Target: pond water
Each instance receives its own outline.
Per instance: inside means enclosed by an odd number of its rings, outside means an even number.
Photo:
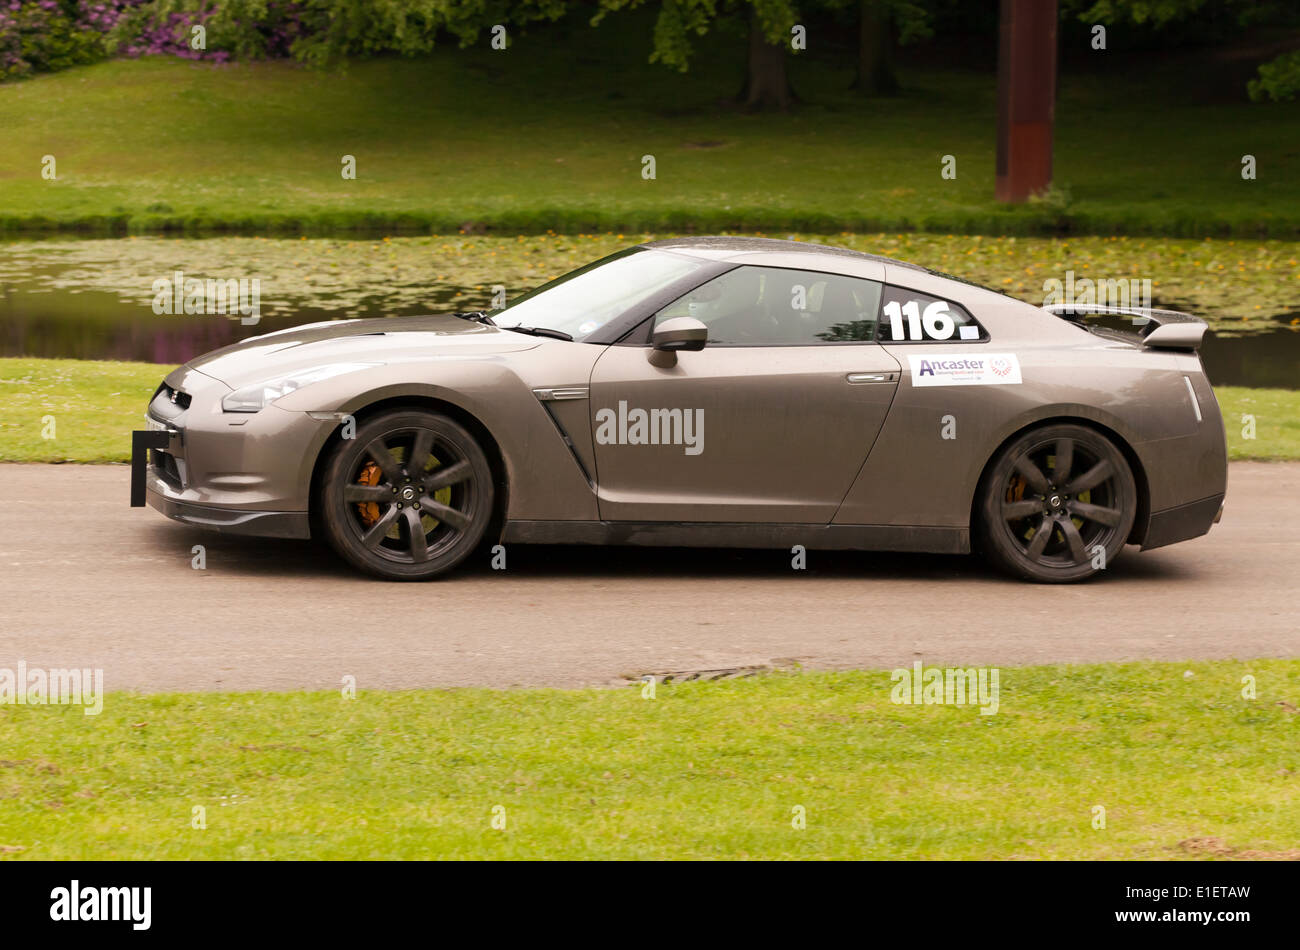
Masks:
[[[497,286],[511,297],[634,241],[621,236],[459,236],[365,240],[228,238],[0,241],[0,355],[124,360],[174,364],[247,337],[320,320],[407,315],[487,308]],[[1201,353],[1213,384],[1300,389],[1300,307],[1289,270],[1300,256],[1300,244],[1245,249],[1196,245],[1165,248],[1165,257],[1150,262],[1167,299],[1152,304],[1204,315],[1218,331],[1208,335]],[[258,280],[260,320],[247,326],[238,317],[154,314],[154,281],[173,277]],[[1228,260],[1228,252],[1243,254],[1240,279],[1230,293],[1206,299],[1201,273],[1178,263],[1189,255]],[[928,258],[973,248],[971,239],[916,250]],[[1033,256],[1014,265],[1003,263],[997,273],[1014,274],[1021,265],[1037,266]],[[1037,276],[1014,295],[1030,300]]]
[[[394,316],[488,307],[490,292],[444,284],[431,286],[424,300],[398,303],[382,299],[349,303],[347,309],[316,306],[265,311],[255,325],[243,325],[237,317],[188,315],[182,316],[154,315],[151,307],[125,302],[115,294],[96,291],[55,290],[19,291],[10,286],[0,297],[0,356],[105,359],[180,364],[202,353],[254,335],[316,321],[371,316]],[[1290,325],[1290,315],[1281,315],[1275,329],[1243,335],[1208,334],[1201,354],[1212,384],[1300,389],[1300,331]]]
[[[317,307],[264,311],[255,324],[244,325],[240,318],[217,315],[155,315],[150,307],[121,301],[115,294],[93,291],[79,292],[67,290],[0,294],[0,356],[15,356],[135,361],[172,364],[183,363],[200,354],[244,338],[317,321],[372,316],[394,316],[485,308],[491,295],[482,294],[481,299],[454,288],[440,287],[430,293],[425,304],[351,306],[347,311]]]

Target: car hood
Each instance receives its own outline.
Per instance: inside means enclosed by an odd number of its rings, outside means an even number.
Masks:
[[[187,363],[184,369],[195,370],[235,388],[287,373],[335,363],[385,363],[443,357],[469,359],[534,349],[541,340],[450,315],[345,320],[316,323],[260,335],[204,354]]]

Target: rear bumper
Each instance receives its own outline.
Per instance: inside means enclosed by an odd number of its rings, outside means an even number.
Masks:
[[[1151,513],[1141,548],[1144,551],[1205,535],[1221,517],[1225,495],[1221,493],[1197,501]]]

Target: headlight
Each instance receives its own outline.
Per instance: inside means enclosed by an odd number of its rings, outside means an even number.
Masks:
[[[257,412],[278,399],[302,387],[345,373],[382,364],[376,363],[340,363],[313,368],[244,387],[225,396],[222,400],[222,410],[229,412]]]

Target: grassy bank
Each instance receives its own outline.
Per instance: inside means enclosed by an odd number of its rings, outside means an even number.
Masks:
[[[658,686],[655,699],[642,698],[642,689],[365,692],[348,701],[336,693],[108,695],[100,716],[85,716],[80,707],[0,706],[0,858],[79,859],[388,858],[1143,858],[1295,856],[1300,815],[1295,707],[1300,704],[1300,661],[1271,661],[1038,667],[1001,670],[997,714],[981,715],[978,706],[894,705],[888,672],[779,674],[745,680]],[[1243,677],[1254,676],[1258,698],[1243,699]],[[804,808],[806,829],[793,828],[796,805]]]
[[[429,58],[355,62],[344,72],[314,72],[289,63],[201,64],[165,59],[109,62],[0,86],[0,231],[115,233],[178,230],[292,234],[366,230],[384,233],[493,229],[512,232],[619,230],[697,231],[782,229],[814,232],[893,230],[976,233],[1219,234],[1293,236],[1300,234],[1300,102],[1252,106],[1236,80],[1217,80],[1217,60],[1194,53],[1119,71],[1098,61],[1093,74],[1063,74],[1056,117],[1054,200],[1012,208],[993,201],[997,85],[992,72],[935,66],[944,56],[909,56],[902,64],[903,95],[867,100],[847,90],[850,72],[826,56],[795,56],[789,68],[804,103],[790,115],[746,114],[723,103],[740,84],[745,40],[716,36],[685,76],[648,64],[649,30],[617,17],[598,29],[530,33],[508,51],[442,48]],[[1256,180],[1241,179],[1243,154],[1259,163]],[[357,179],[341,178],[344,155],[356,157]],[[944,155],[956,158],[957,178],[940,177]],[[44,155],[56,159],[57,179],[41,178]],[[644,155],[655,158],[655,179],[642,178]]]
[[[129,462],[131,430],[142,427],[144,409],[160,381],[174,367],[154,364],[72,360],[0,359],[0,461],[35,462]],[[1222,387],[1215,389],[1226,421],[1230,459],[1300,460],[1300,391]],[[1254,439],[1245,438],[1243,414],[1254,416]],[[44,438],[49,416],[54,419],[54,438]]]

